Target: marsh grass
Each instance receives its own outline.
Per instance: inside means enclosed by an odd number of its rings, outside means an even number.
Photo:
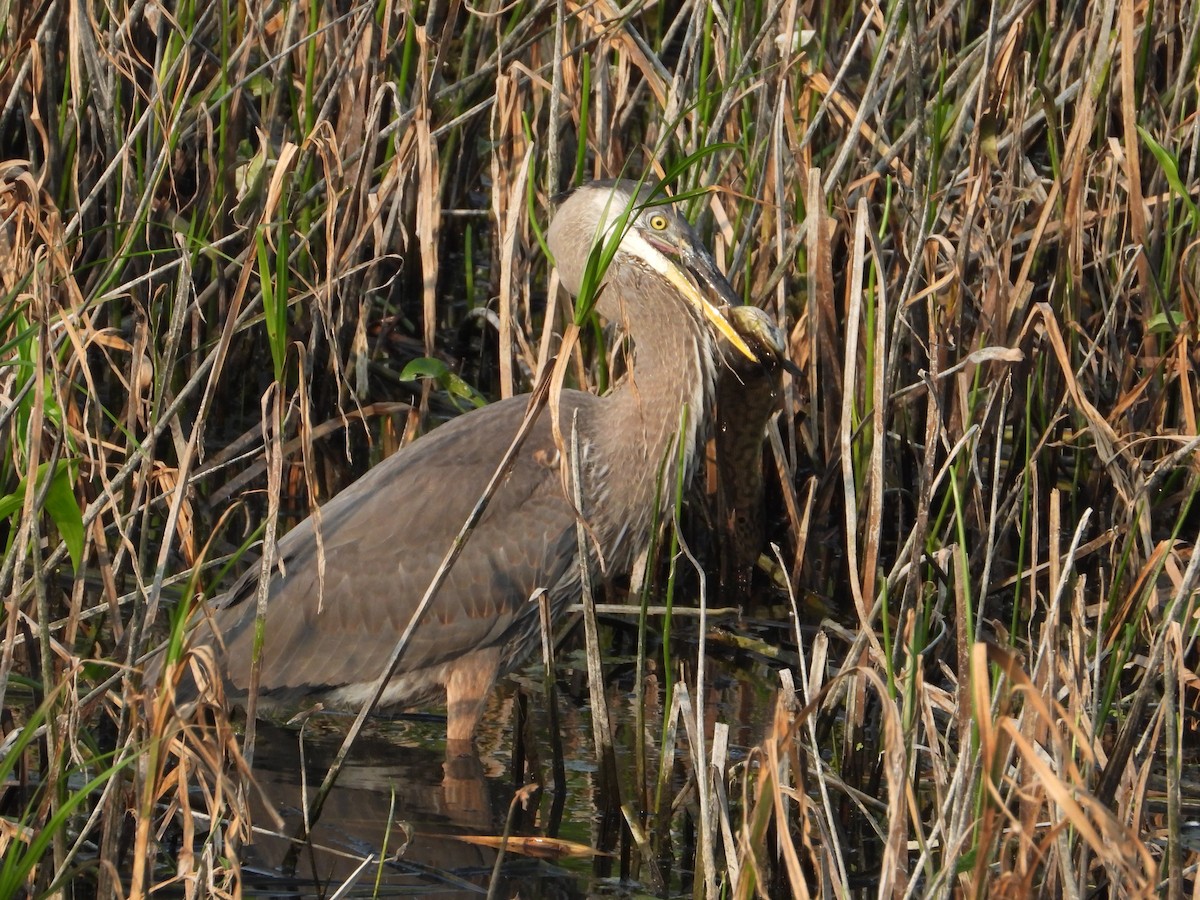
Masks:
[[[764,589],[764,609],[782,609],[777,713],[747,760],[728,757],[724,724],[707,717],[695,626],[644,619],[641,662],[674,687],[664,721],[639,724],[632,780],[619,787],[628,843],[623,871],[659,891],[738,896],[1182,896],[1196,891],[1198,856],[1183,824],[1197,813],[1197,511],[1200,282],[1200,12],[1191,1],[852,5],[771,0],[726,4],[497,3],[412,5],[39,3],[16,0],[0,8],[0,518],[4,522],[0,894],[138,895],[173,884],[190,897],[239,893],[238,847],[248,836],[246,746],[217,708],[177,716],[168,689],[183,667],[212,674],[179,630],[187,608],[219,592],[260,527],[264,545],[371,464],[455,409],[447,379],[397,379],[412,359],[436,358],[495,397],[529,389],[572,317],[551,290],[541,237],[553,194],[585,178],[671,171],[675,191],[714,186],[686,202],[740,293],[778,318],[803,377],[787,381],[766,461],[783,594]],[[647,603],[675,590],[674,605],[724,604],[673,548],[647,580]],[[602,388],[610,370],[595,328],[585,321],[563,367],[574,384]],[[145,684],[142,661],[171,632],[171,663]],[[695,861],[678,835],[695,834]]]

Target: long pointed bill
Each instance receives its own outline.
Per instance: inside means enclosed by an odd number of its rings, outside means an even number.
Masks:
[[[677,267],[672,265],[667,268],[664,274],[675,287],[706,316],[719,333],[729,341],[732,346],[753,362],[759,362],[758,358],[738,332],[734,328],[718,306],[702,293],[692,281]],[[693,269],[703,282],[717,292],[723,293],[706,272]]]
[[[631,229],[624,237],[625,248],[633,255],[639,257],[667,280],[710,321],[717,331],[727,339],[732,346],[753,362],[760,362],[758,358],[722,312],[722,308],[706,296],[697,282],[701,283],[722,300],[724,306],[737,306],[739,302],[731,287],[708,255],[685,251],[687,258],[682,263],[676,262],[635,230]],[[695,279],[687,277],[689,272]]]
[[[709,321],[720,334],[751,362],[760,361],[718,306],[704,294],[696,282],[701,282],[723,301],[726,306],[738,306],[737,296],[708,254],[687,253],[691,259],[685,259],[681,266],[632,228],[625,237],[625,243],[631,253],[653,266],[654,270],[677,288]],[[688,277],[689,270],[696,281]]]
[[[687,270],[698,285],[708,289],[718,301],[718,305],[700,291],[696,292],[699,296],[698,301],[689,292],[683,291],[704,313],[719,331],[736,349],[753,362],[761,362],[734,326],[725,311],[739,308],[741,303],[726,278],[706,251],[701,251],[684,260]],[[684,275],[676,270],[683,280],[690,281]]]

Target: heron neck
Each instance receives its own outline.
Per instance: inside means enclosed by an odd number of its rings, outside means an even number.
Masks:
[[[634,340],[633,358],[628,375],[604,399],[594,438],[602,459],[617,461],[626,471],[614,471],[609,474],[648,496],[630,497],[632,507],[651,510],[659,466],[665,461],[663,487],[664,497],[672,497],[680,458],[676,435],[680,433],[682,410],[687,407],[686,421],[682,422],[684,479],[691,478],[713,404],[716,365],[715,348],[705,325],[697,322],[688,310],[672,304],[667,317],[660,309],[652,321],[626,321],[627,328]]]

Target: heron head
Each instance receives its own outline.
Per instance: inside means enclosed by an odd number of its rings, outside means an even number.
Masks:
[[[606,281],[626,283],[630,275],[650,272],[668,285],[672,293],[691,306],[710,326],[750,360],[758,359],[729,321],[728,310],[741,302],[686,219],[662,194],[655,196],[651,186],[622,180],[589,183],[575,190],[562,203],[549,228],[547,238],[564,286],[576,296],[590,294],[596,297],[601,312],[611,318],[613,300],[597,289]]]

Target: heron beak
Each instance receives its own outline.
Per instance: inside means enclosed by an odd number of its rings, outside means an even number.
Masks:
[[[663,241],[646,235],[637,229],[631,229],[624,237],[626,251],[639,258],[670,283],[709,320],[712,325],[735,348],[752,362],[759,363],[759,359],[728,319],[726,310],[742,304],[708,252],[690,242]]]
[[[760,361],[743,338],[729,321],[726,310],[741,304],[727,280],[707,254],[695,254],[681,266],[672,265],[666,274],[668,278],[682,294],[702,312],[721,335],[735,348],[753,363]],[[709,293],[720,300],[719,304],[710,299]],[[687,277],[684,266],[691,277]]]

